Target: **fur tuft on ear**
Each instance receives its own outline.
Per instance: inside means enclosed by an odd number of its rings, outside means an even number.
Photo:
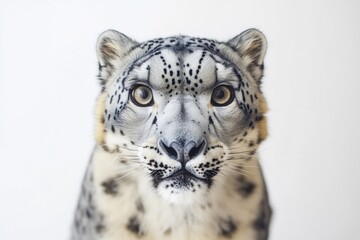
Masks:
[[[265,37],[259,30],[255,29],[248,29],[227,42],[227,44],[234,48],[236,52],[240,55],[247,69],[251,75],[257,82],[259,84],[261,83],[261,79],[263,75],[264,63],[264,59],[267,47],[267,42]]]
[[[134,46],[138,44],[135,41],[123,34],[114,30],[107,30],[100,35],[97,41],[97,53],[99,62],[102,67],[108,64],[112,64],[113,62],[119,60]]]
[[[107,30],[100,35],[97,41],[97,53],[99,64],[99,69],[100,71],[99,76],[102,86],[104,86],[108,78],[112,75],[114,68],[120,63],[122,59],[132,48],[138,44],[138,43],[125,35],[121,33],[114,30]]]

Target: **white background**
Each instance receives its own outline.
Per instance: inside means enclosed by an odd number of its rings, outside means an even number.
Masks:
[[[56,1],[1,1],[0,7],[0,240],[32,239],[37,240],[58,240],[67,239],[83,173],[94,143],[93,114],[95,98],[100,89],[96,80],[97,66],[95,43],[98,35],[103,31],[110,28],[116,29],[140,41],[156,37],[183,34],[226,40],[251,27],[259,28],[267,36],[269,44],[263,90],[268,100],[270,110],[268,114],[270,135],[260,150],[274,212],[271,234],[271,240],[339,240],[360,240],[360,135],[360,60],[360,1],[352,1],[208,1]]]

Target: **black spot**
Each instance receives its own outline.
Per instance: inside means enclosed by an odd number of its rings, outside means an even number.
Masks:
[[[135,216],[134,216],[130,218],[126,226],[127,229],[131,232],[139,236],[141,236],[144,234],[141,231],[140,224],[138,218]]]
[[[245,95],[243,90],[241,88],[242,99],[244,103],[246,100]]]
[[[146,212],[145,211],[143,203],[140,197],[139,199],[137,199],[135,203],[136,205],[137,210],[142,213]]]
[[[80,223],[78,219],[75,219],[74,225],[75,223],[75,228],[78,230],[80,226]]]
[[[111,179],[113,178],[107,180],[103,182],[102,182],[101,186],[103,187],[104,193],[114,196],[116,196],[118,193],[118,184],[115,179]]]
[[[246,176],[239,176],[237,179],[238,184],[237,186],[237,190],[240,195],[246,198],[247,197],[251,195],[254,191],[256,186],[253,182],[251,182],[244,177]]]
[[[235,233],[237,229],[237,225],[233,222],[232,218],[229,217],[228,219],[220,219],[219,224],[219,228],[220,230],[219,235],[227,238],[231,238],[234,233]]]
[[[210,115],[209,117],[209,124],[213,124],[214,123]]]
[[[172,231],[171,227],[170,229],[169,227],[164,233],[164,235],[170,235]]]
[[[85,212],[86,217],[90,219],[92,219],[93,215],[91,211],[89,210],[91,209],[86,209]]]
[[[256,231],[257,236],[256,240],[264,240],[268,239],[269,228],[272,212],[272,211],[269,205],[266,190],[264,196],[260,204],[258,218],[254,221],[253,226]]]
[[[99,234],[105,231],[105,226],[101,223],[99,223],[95,225],[95,231]]]
[[[111,152],[110,148],[106,145],[105,144],[104,142],[102,145],[101,145],[104,151],[107,152]]]
[[[157,123],[157,117],[155,116],[152,123],[153,125]]]

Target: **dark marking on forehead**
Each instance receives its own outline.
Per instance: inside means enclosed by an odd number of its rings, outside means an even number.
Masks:
[[[220,43],[210,39],[198,38],[191,38],[184,36],[178,36],[176,37],[160,38],[148,41],[138,45],[137,47],[145,50],[144,55],[138,59],[134,61],[134,63],[130,66],[128,68],[117,81],[119,83],[121,79],[124,87],[124,82],[129,74],[135,67],[139,67],[145,62],[154,56],[161,54],[161,50],[166,49],[172,50],[175,54],[192,53],[197,49],[201,49],[215,54],[220,54],[220,50],[215,45]]]
[[[184,36],[179,36],[177,37],[161,38],[148,41],[139,45],[138,48],[145,49],[145,55],[136,60],[124,71],[122,75],[117,81],[118,83],[121,79],[123,89],[125,86],[125,82],[131,72],[136,68],[141,68],[142,65],[153,57],[158,55],[163,64],[163,73],[161,77],[164,81],[165,94],[167,94],[169,98],[182,93],[186,93],[192,95],[196,100],[196,97],[206,86],[199,75],[202,68],[202,64],[206,55],[213,59],[217,64],[221,64],[227,68],[231,68],[233,73],[237,77],[238,89],[244,85],[242,79],[241,74],[234,64],[226,59],[220,52],[216,46],[221,43],[219,43],[209,39],[197,38],[191,38]],[[198,65],[183,63],[184,54],[193,54],[195,50],[202,51],[198,61]],[[163,50],[166,50],[174,52],[174,60],[171,61],[173,65],[168,63],[163,55]],[[148,71],[148,80],[150,80],[150,66],[145,67]],[[215,73],[215,85],[217,80],[216,71]],[[161,76],[152,76],[157,79]],[[151,87],[153,87],[150,81],[149,83]],[[116,100],[119,101],[120,97]]]
[[[149,53],[155,50],[166,48],[170,48],[174,51],[177,52],[181,52],[189,50],[194,50],[191,48],[203,48],[213,52],[219,52],[219,50],[216,46],[216,41],[209,39],[188,37],[184,36],[174,36],[176,37],[160,38],[156,39],[145,42],[139,45],[140,48],[145,49],[146,49],[145,53]]]

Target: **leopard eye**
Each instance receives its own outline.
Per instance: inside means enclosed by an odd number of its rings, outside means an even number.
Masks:
[[[133,103],[141,107],[145,107],[153,105],[153,96],[152,92],[150,88],[144,85],[137,85],[132,88],[130,96]]]
[[[214,106],[224,106],[228,105],[233,101],[234,97],[234,91],[232,87],[225,85],[221,85],[219,86],[218,86],[213,90],[211,100],[211,104]]]

